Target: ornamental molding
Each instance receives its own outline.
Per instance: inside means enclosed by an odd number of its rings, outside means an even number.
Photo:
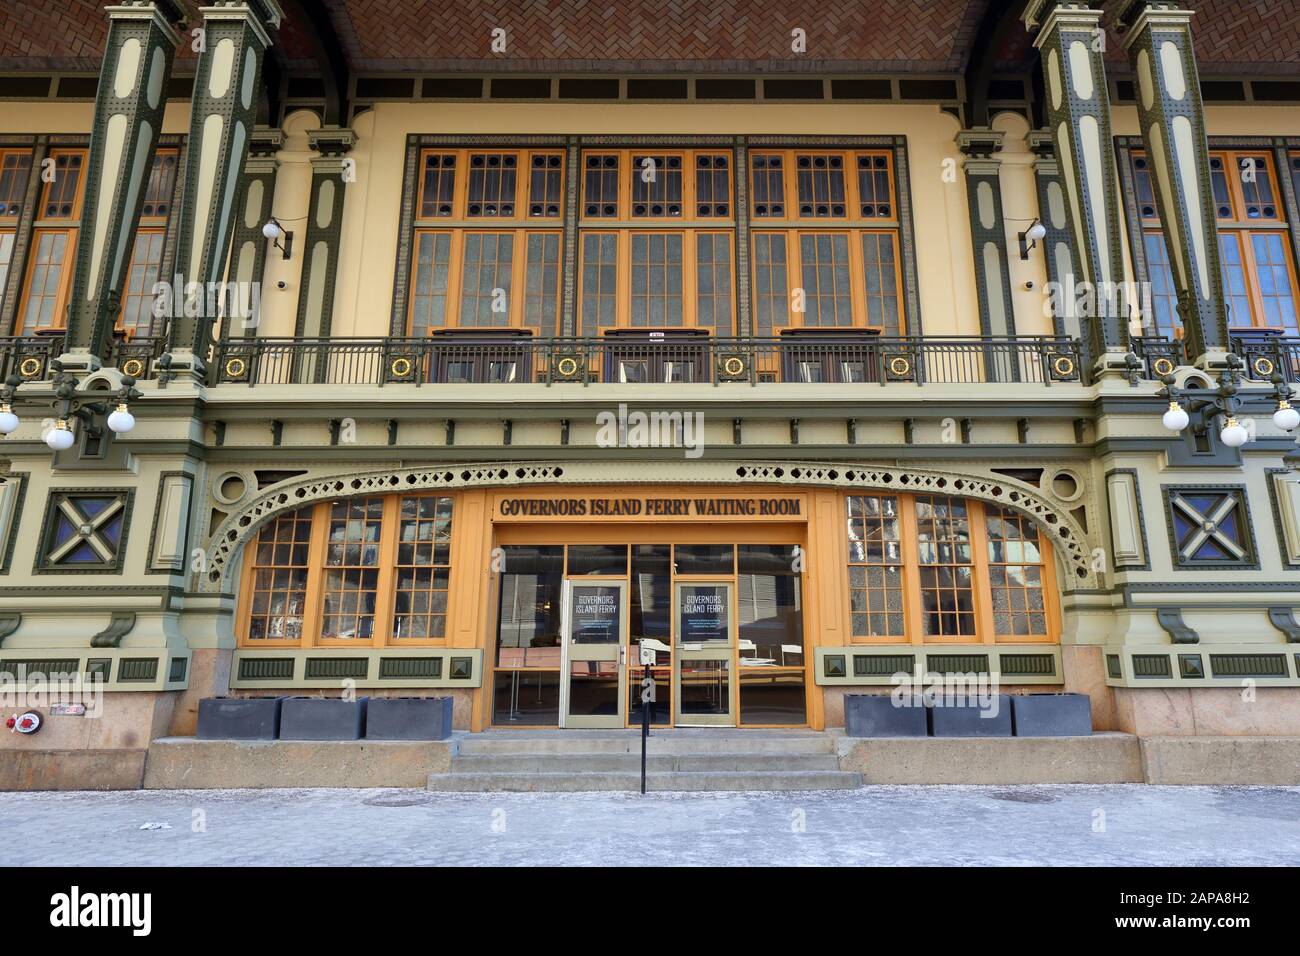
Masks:
[[[1014,509],[1032,518],[1050,538],[1062,564],[1061,586],[1064,593],[1098,588],[1087,533],[1068,511],[1032,485],[991,472],[987,474],[936,469],[854,464],[725,461],[704,463],[682,461],[647,464],[638,462],[507,463],[427,466],[415,468],[325,473],[289,479],[264,490],[218,524],[209,542],[206,567],[195,584],[200,593],[232,593],[241,547],[277,514],[322,501],[345,497],[418,491],[546,485],[564,486],[610,484],[670,485],[693,484],[855,489],[903,493],[939,494],[970,498]]]

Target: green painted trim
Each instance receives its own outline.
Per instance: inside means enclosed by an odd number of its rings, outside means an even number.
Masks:
[[[338,689],[345,686],[360,688],[479,688],[483,686],[484,650],[455,647],[411,647],[389,646],[384,648],[240,648],[235,650],[230,679],[230,689]],[[469,677],[456,677],[453,662],[469,661]],[[438,676],[421,675],[421,662],[436,669]],[[262,667],[273,662],[281,662],[282,666],[273,669]],[[263,671],[265,676],[251,676],[253,668]]]
[[[959,644],[864,643],[841,646],[814,648],[813,678],[815,686],[895,686],[897,670],[880,673],[882,662],[904,664],[902,672],[913,680],[924,680],[927,676],[946,675],[974,672],[994,683],[1021,685],[1060,685],[1065,682],[1060,645],[1010,644]],[[832,660],[843,659],[843,676],[828,676],[827,658]],[[951,670],[955,666],[960,667],[971,661],[975,670]]]

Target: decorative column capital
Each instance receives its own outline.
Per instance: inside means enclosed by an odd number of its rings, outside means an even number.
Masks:
[[[324,157],[342,157],[352,150],[356,142],[356,135],[354,131],[348,128],[327,127],[309,131],[307,135],[309,147]]]
[[[1005,133],[985,127],[960,130],[954,140],[960,151],[968,157],[980,159],[989,159],[996,153],[1002,150],[1005,139]],[[967,167],[969,168],[970,162],[968,158]]]
[[[1112,21],[1118,33],[1125,35],[1125,48],[1131,43],[1134,36],[1140,34],[1144,26],[1169,26],[1179,28],[1184,27],[1191,19],[1193,11],[1184,7],[1178,0],[1122,0],[1112,15]]]
[[[1039,37],[1035,39],[1036,47],[1041,42],[1041,38],[1051,33],[1052,27],[1066,24],[1088,28],[1095,27],[1100,23],[1102,11],[1081,0],[1029,0],[1021,18],[1029,32],[1039,31]]]

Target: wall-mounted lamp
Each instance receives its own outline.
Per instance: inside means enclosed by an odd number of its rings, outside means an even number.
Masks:
[[[1025,231],[1018,234],[1020,256],[1021,260],[1027,260],[1029,251],[1035,246],[1037,242],[1045,238],[1046,234],[1046,227],[1036,218]]]
[[[275,247],[281,249],[284,259],[291,259],[291,254],[293,235],[292,231],[286,231],[277,219],[273,217],[262,226],[262,233],[268,240],[272,240]]]

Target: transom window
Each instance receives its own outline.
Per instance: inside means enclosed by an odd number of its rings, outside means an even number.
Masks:
[[[1284,207],[1279,192],[1271,154],[1265,151],[1241,150],[1213,150],[1210,154],[1211,190],[1215,202],[1223,281],[1231,329],[1270,328],[1292,335],[1300,334],[1297,316],[1297,283]],[[1143,231],[1143,244],[1152,290],[1151,333],[1181,338],[1183,328],[1176,310],[1177,296],[1170,259],[1161,227],[1150,161],[1142,152],[1132,155],[1135,197]]]
[[[281,514],[263,527],[245,555],[239,638],[241,646],[366,646],[436,644],[445,641],[451,576],[452,498],[429,495],[394,495],[346,499],[318,504]]]
[[[867,642],[1047,642],[1059,639],[1054,568],[1050,546],[1035,523],[1019,512],[967,499],[938,495],[882,495],[850,495],[847,500],[849,610],[852,640]]]

